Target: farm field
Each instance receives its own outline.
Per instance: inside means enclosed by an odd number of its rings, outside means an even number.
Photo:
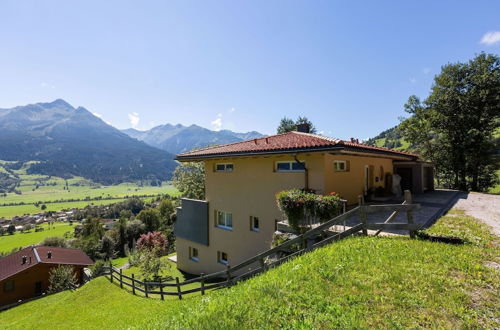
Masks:
[[[40,212],[40,205],[45,203],[48,211],[57,211],[68,208],[80,208],[90,204],[98,205],[115,203],[133,195],[146,195],[150,196],[154,195],[167,194],[174,196],[178,195],[178,191],[168,182],[163,182],[161,186],[151,186],[146,184],[126,183],[110,186],[103,186],[81,177],[75,177],[68,179],[38,175],[27,174],[27,170],[32,162],[25,163],[20,169],[14,170],[8,170],[5,166],[8,162],[0,161],[0,172],[7,173],[13,178],[20,180],[15,189],[18,193],[13,192],[0,194],[0,217],[4,217],[9,218],[16,215],[31,214]],[[26,205],[5,205],[14,203],[16,204],[23,203]],[[37,208],[35,203],[39,204]]]
[[[103,276],[74,291],[67,291],[25,304],[0,313],[0,327],[6,329],[50,329],[56,324],[58,328],[78,328],[84,325],[88,329],[117,328],[162,328],[175,329],[198,328],[224,329],[241,328],[493,328],[499,328],[499,274],[491,264],[498,256],[498,245],[486,226],[467,216],[456,214],[441,218],[427,233],[434,235],[457,235],[466,241],[464,245],[456,245],[399,237],[352,237],[293,259],[267,272],[228,289],[215,290],[204,296],[194,295],[181,301],[150,299],[134,296]]]
[[[55,222],[53,229],[49,229],[48,224],[40,225],[45,231],[35,232],[34,230],[30,230],[30,232],[20,233],[22,232],[15,232],[14,235],[8,235],[0,236],[0,252],[10,252],[12,249],[40,243],[42,241],[47,237],[63,237],[64,233],[70,232],[72,236],[75,227],[66,223]]]
[[[88,205],[104,205],[121,202],[126,199],[110,199],[108,200],[86,201],[53,203],[46,204],[47,208],[45,211],[58,211],[66,209],[77,208],[83,208]],[[0,206],[0,217],[9,218],[26,214],[32,214],[36,213],[41,212],[40,208],[39,208],[32,204],[25,204],[27,205],[4,206]]]

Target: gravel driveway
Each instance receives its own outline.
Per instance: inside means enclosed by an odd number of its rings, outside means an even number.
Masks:
[[[457,201],[453,208],[463,210],[466,214],[482,221],[492,227],[494,233],[498,236],[500,236],[500,195],[496,195],[479,193],[460,193]]]

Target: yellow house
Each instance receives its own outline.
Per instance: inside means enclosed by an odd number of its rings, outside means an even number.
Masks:
[[[359,195],[376,190],[390,190],[394,162],[416,163],[418,155],[360,144],[353,140],[344,141],[304,132],[290,132],[288,133],[194,151],[177,155],[177,160],[184,162],[201,161],[205,163],[206,183],[205,201],[183,199],[178,213],[175,231],[176,235],[177,265],[180,270],[194,274],[217,272],[224,269],[229,265],[236,265],[270,248],[277,221],[284,220],[274,196],[280,191],[293,188],[305,188],[314,190],[318,194],[328,194],[334,191],[351,204],[356,203]]]

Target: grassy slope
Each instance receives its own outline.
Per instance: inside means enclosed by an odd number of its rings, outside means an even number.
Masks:
[[[44,238],[56,236],[61,237],[68,231],[72,234],[74,230],[74,226],[70,226],[69,224],[65,223],[54,223],[54,229],[49,230],[47,224],[42,225],[45,231],[38,232],[34,232],[34,230],[25,233],[17,232],[13,235],[8,235],[0,236],[0,252],[8,252],[15,248],[36,244],[40,243]]]
[[[479,326],[498,328],[499,311],[495,308],[500,302],[498,295],[500,279],[497,272],[483,264],[498,255],[498,249],[493,248],[492,239],[483,225],[478,225],[473,219],[462,217],[443,217],[432,230],[433,234],[449,232],[452,227],[454,232],[464,233],[464,238],[478,237],[466,245],[458,246],[400,238],[351,238],[307,254],[255,278],[228,289],[216,291],[204,297],[194,297],[180,301],[170,300],[164,302],[132,296],[101,277],[74,292],[66,292],[22,305],[0,314],[0,328],[71,328],[75,327],[96,328],[104,327],[123,328],[129,327],[152,328],[238,328],[313,327],[328,328],[341,327],[444,327],[449,328]]]

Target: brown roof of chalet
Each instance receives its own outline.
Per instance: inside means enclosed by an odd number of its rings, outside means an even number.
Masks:
[[[32,267],[38,264],[50,264],[73,265],[77,265],[88,266],[93,264],[93,262],[82,250],[75,249],[41,246],[30,246],[0,259],[0,281],[1,281]],[[22,263],[23,256],[26,256],[26,264]],[[51,258],[48,258],[48,252],[51,251]]]
[[[177,156],[177,160],[188,160],[210,158],[221,156],[240,156],[256,154],[271,154],[291,152],[310,151],[347,150],[354,151],[383,154],[404,157],[410,159],[417,159],[419,156],[415,154],[394,150],[387,148],[371,146],[353,142],[336,139],[314,134],[293,131],[286,133],[224,145],[211,147],[179,154]]]

